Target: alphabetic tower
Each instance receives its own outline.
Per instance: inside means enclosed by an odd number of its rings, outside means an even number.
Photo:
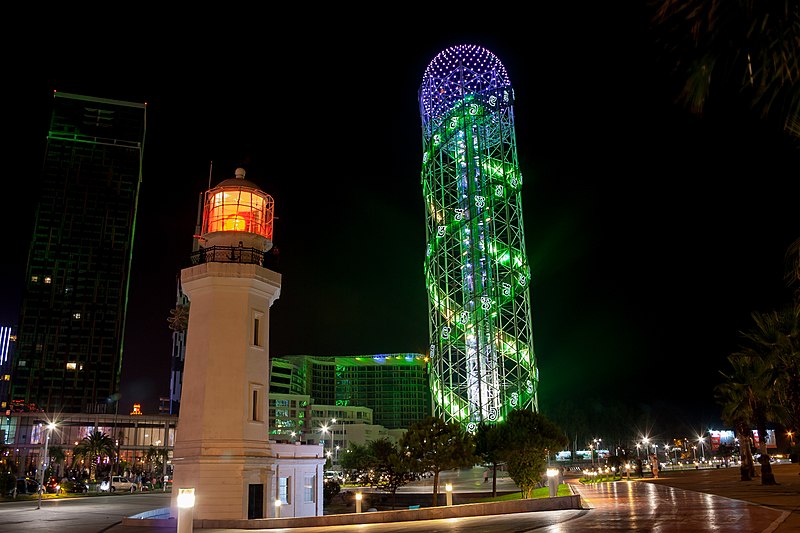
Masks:
[[[434,415],[462,424],[468,431],[474,431],[480,422],[498,423],[514,408],[537,410],[538,373],[533,346],[530,290],[531,274],[525,250],[521,190],[523,182],[517,159],[513,111],[514,93],[504,67],[493,53],[476,45],[457,45],[440,52],[426,68],[419,91],[423,144],[421,176],[426,213],[427,247],[424,268],[429,304],[430,370]]]

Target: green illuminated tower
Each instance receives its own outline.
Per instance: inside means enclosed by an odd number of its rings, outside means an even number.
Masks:
[[[514,94],[504,66],[491,52],[477,45],[457,45],[440,52],[427,66],[419,92],[423,139],[422,181],[426,215],[427,246],[424,266],[429,305],[430,369],[434,415],[461,424],[471,432],[479,422],[494,423],[502,421],[509,411],[517,408],[537,410],[538,373],[533,345],[530,292],[531,274],[525,251],[521,197],[522,175],[518,166],[513,111]]]

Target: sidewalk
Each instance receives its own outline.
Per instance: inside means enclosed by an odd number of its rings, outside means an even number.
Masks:
[[[652,483],[740,500],[786,512],[789,516],[773,531],[779,533],[800,532],[800,464],[782,463],[772,465],[772,470],[778,485],[761,485],[760,467],[756,469],[758,476],[749,481],[741,481],[739,467],[732,467],[717,469],[674,471],[661,471],[658,478],[636,478],[636,481]]]

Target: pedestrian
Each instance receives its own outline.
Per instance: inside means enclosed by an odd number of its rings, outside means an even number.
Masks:
[[[484,483],[488,482],[488,475],[489,471],[490,470],[486,469],[483,476],[484,478]]]
[[[650,458],[651,462],[651,469],[653,476],[653,478],[658,478],[659,476],[659,462],[656,454],[651,454]]]

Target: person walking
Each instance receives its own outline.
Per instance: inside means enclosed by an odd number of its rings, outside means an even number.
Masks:
[[[653,478],[658,478],[659,476],[659,462],[656,454],[651,454],[650,459],[651,465],[651,469],[653,476]]]

